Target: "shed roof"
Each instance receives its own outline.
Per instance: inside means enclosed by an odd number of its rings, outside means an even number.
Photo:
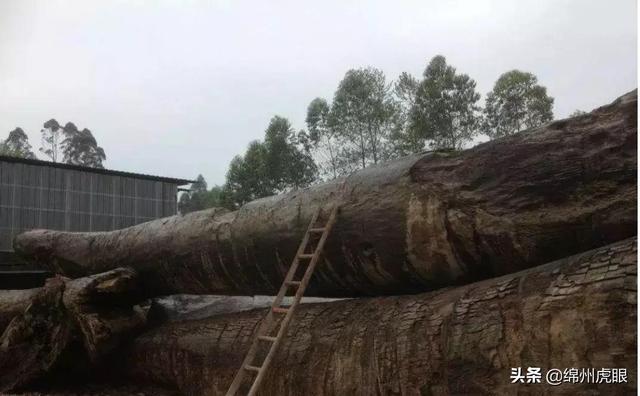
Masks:
[[[43,166],[87,172],[118,176],[158,181],[174,184],[180,186],[193,183],[194,181],[192,180],[173,178],[128,172],[105,169],[95,168],[77,165],[47,161],[36,159],[30,159],[10,156],[0,155],[0,162],[6,162],[23,163],[31,165]]]

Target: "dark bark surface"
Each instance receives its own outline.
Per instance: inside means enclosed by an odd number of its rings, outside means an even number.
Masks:
[[[617,395],[634,393],[636,386],[636,316],[637,238],[632,238],[615,244],[514,274],[457,288],[410,296],[368,298],[302,306],[298,309],[262,387],[261,395],[428,395],[473,394],[510,395],[518,394]],[[167,324],[139,336],[126,353],[127,375],[133,380],[157,381],[176,387],[185,395],[223,395],[249,347],[251,337],[266,311],[254,311],[217,316],[209,319]],[[627,368],[629,383],[620,385],[565,384],[561,386],[511,384],[509,379],[511,367],[530,367],[549,368],[616,367]]]
[[[635,91],[586,115],[560,121],[459,152],[434,152],[410,157],[357,172],[346,179],[344,195],[339,194],[341,180],[249,203],[234,213],[215,209],[157,220],[122,230],[102,233],[71,233],[37,230],[17,236],[14,246],[19,253],[60,273],[76,276],[102,272],[115,267],[130,266],[141,272],[148,295],[184,293],[199,294],[274,294],[280,284],[315,208],[338,200],[342,202],[341,211],[325,250],[325,259],[317,268],[306,295],[331,297],[413,293],[476,281],[520,270],[636,235],[636,184],[637,96]]]
[[[7,323],[0,337],[0,392],[19,389],[35,381],[55,378],[57,380],[74,380],[76,376],[85,374],[89,368],[99,363],[135,332],[142,330],[146,322],[143,312],[133,308],[136,292],[136,274],[131,269],[117,269],[108,272],[74,280],[58,277],[50,279],[42,288],[19,291],[0,291],[0,317]]]
[[[0,290],[0,334],[5,329],[10,322],[17,316],[23,313],[40,291],[41,289],[37,288],[35,289],[13,290]]]

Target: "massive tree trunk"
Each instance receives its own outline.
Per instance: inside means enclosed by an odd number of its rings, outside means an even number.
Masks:
[[[117,269],[112,271],[74,280],[58,277],[48,280],[44,287],[21,291],[0,291],[0,320],[2,324],[0,340],[0,392],[22,387],[42,378],[72,379],[75,374],[84,373],[92,365],[97,364],[118,347],[123,339],[128,339],[134,332],[142,329],[146,323],[144,312],[133,307],[133,302],[139,299],[136,293],[136,275],[131,269]]]
[[[526,392],[530,394],[599,394],[616,395],[636,393],[636,318],[637,238],[632,238],[615,244],[514,274],[461,287],[412,296],[369,298],[301,306],[296,313],[262,386],[262,395],[428,395],[473,394],[510,395]],[[266,311],[254,311],[216,316],[208,319],[168,324],[140,335],[125,354],[127,375],[134,380],[150,380],[174,386],[187,395],[224,395],[247,350],[251,337]],[[544,384],[510,384],[511,368],[541,367],[543,374],[550,368],[626,368],[627,384],[565,384],[555,388]]]
[[[201,294],[274,294],[280,284],[314,209],[339,201],[342,205],[338,220],[326,246],[325,259],[316,270],[307,294],[331,297],[413,293],[473,281],[509,273],[610,243],[636,234],[636,182],[637,96],[635,91],[587,115],[551,123],[537,129],[487,143],[461,152],[433,152],[409,157],[356,172],[344,181],[344,194],[339,193],[342,179],[285,194],[254,201],[234,212],[215,209],[161,219],[114,232],[78,233],[38,230],[17,236],[15,250],[36,262],[47,264],[53,271],[73,276],[102,272],[115,267],[130,266],[141,272],[149,295],[182,293]]]

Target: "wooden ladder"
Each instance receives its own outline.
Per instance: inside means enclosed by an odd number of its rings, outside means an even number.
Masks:
[[[266,371],[269,367],[281,342],[285,335],[290,321],[303,295],[321,255],[328,236],[336,220],[339,208],[337,200],[332,207],[328,219],[325,224],[320,226],[316,225],[322,211],[321,206],[315,211],[291,265],[265,319],[255,335],[250,348],[225,396],[235,396],[240,388],[246,375],[250,373],[255,375],[253,382],[248,392],[248,396],[253,396],[257,393]],[[270,345],[266,356],[261,364],[254,363],[260,342]],[[293,301],[288,308],[281,305],[286,294],[290,288],[296,291]],[[295,279],[300,262],[308,263],[302,279]],[[306,252],[311,238],[320,234],[320,238],[312,252]],[[276,314],[285,316],[280,322],[275,319]]]

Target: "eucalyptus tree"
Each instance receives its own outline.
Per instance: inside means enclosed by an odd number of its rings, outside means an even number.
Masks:
[[[22,128],[17,127],[10,132],[7,138],[2,142],[0,142],[0,154],[24,158],[35,159],[36,157],[32,150],[32,146],[29,142],[27,135]]]
[[[393,85],[393,95],[395,99],[396,113],[394,129],[390,139],[392,148],[394,155],[400,156],[420,152],[424,150],[425,146],[425,142],[410,126],[410,117],[411,111],[415,104],[417,90],[420,82],[413,76],[406,72],[402,72]]]
[[[57,162],[60,153],[62,149],[61,144],[64,137],[63,134],[62,128],[58,122],[54,119],[51,119],[43,124],[43,128],[41,131],[41,136],[42,138],[40,150],[44,155],[50,158],[53,162]]]
[[[433,58],[425,69],[422,80],[418,86],[416,93],[415,102],[412,108],[410,118],[410,126],[415,137],[429,143],[434,149],[460,149],[476,135],[479,125],[479,107],[477,103],[481,96],[476,90],[476,82],[466,74],[458,73],[453,66],[448,65],[444,56],[438,55]]]
[[[483,131],[492,138],[507,136],[525,129],[536,127],[553,119],[553,107],[554,99],[548,95],[546,87],[539,85],[536,76],[531,73],[516,70],[512,70],[501,75],[495,83],[492,91],[487,94],[484,114]]]
[[[64,136],[62,144],[63,161],[66,163],[91,167],[96,168],[104,168],[102,162],[106,159],[106,155],[102,147],[99,146],[95,138],[90,130],[86,128],[79,130],[73,122],[69,122],[62,128]]]
[[[350,69],[346,74],[336,90],[329,115],[328,123],[345,145],[345,150],[341,155],[352,168],[364,168],[371,164],[375,164],[388,158],[391,152],[389,144],[389,138],[393,129],[393,123],[396,112],[390,86],[385,79],[385,75],[380,69],[370,68]]]
[[[244,155],[234,157],[229,166],[222,192],[222,201],[225,206],[232,209],[252,200],[307,186],[316,180],[317,168],[301,136],[295,132],[286,118],[274,115],[266,129],[264,141],[254,141],[250,143]]]

